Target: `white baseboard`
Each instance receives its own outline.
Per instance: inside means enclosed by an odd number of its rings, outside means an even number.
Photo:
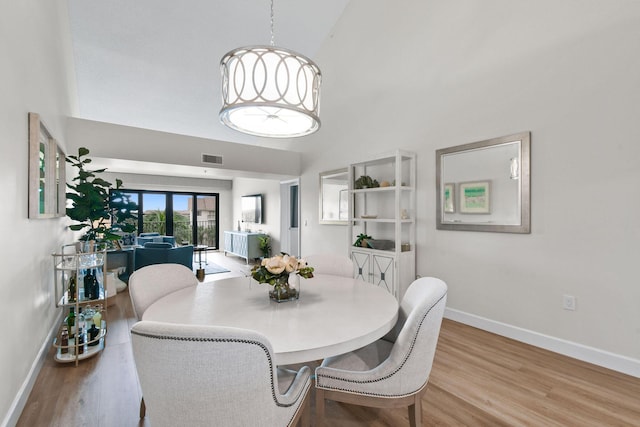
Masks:
[[[33,362],[30,370],[4,419],[0,425],[2,427],[7,427],[16,425],[20,417],[40,371],[51,346],[52,340],[58,330],[58,325],[61,325],[63,312],[60,311],[40,349],[37,356]]]
[[[640,378],[640,360],[612,353],[588,346],[539,333],[453,309],[447,308],[443,317],[474,327],[557,353],[632,376]]]

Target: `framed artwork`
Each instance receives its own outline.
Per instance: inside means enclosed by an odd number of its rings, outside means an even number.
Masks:
[[[28,113],[29,131],[29,179],[28,218],[45,218],[60,217],[66,215],[66,195],[65,154],[44,124],[37,113]]]
[[[459,205],[460,213],[481,214],[490,214],[490,183],[489,179],[484,181],[465,182],[459,184]]]
[[[445,213],[455,213],[455,183],[445,183],[443,190],[443,207]]]

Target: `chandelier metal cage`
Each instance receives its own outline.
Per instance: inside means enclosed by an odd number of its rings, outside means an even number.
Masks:
[[[221,61],[223,107],[220,112],[220,118],[223,123],[233,129],[253,135],[271,137],[295,137],[307,135],[317,131],[320,126],[319,111],[319,99],[321,76],[318,66],[311,60],[290,50],[268,46],[252,46],[235,49],[226,54]]]

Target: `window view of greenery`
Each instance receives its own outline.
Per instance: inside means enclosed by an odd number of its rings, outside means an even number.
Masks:
[[[217,197],[199,196],[196,197],[197,231],[197,235],[198,243],[210,246],[215,246],[217,229],[216,219]]]
[[[193,244],[192,234],[192,226],[190,218],[190,215],[185,214],[174,211],[174,216],[173,220],[174,228],[174,235],[176,238],[176,242],[179,242],[181,244]]]
[[[204,245],[214,248],[218,246],[218,226],[217,221],[218,199],[216,194],[208,195],[189,193],[155,192],[133,191],[129,190],[131,195],[137,199],[138,193],[142,202],[142,214],[138,226],[137,234],[143,233],[156,232],[162,235],[174,235],[178,245],[192,244],[197,245]],[[169,200],[171,208],[166,208]]]
[[[153,232],[157,232],[162,235],[166,234],[166,210],[145,210],[143,214],[143,229],[145,233]]]

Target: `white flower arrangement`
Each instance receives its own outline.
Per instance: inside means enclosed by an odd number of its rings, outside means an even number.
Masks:
[[[307,265],[307,262],[303,259],[298,259],[294,256],[286,254],[282,254],[269,258],[262,259],[261,265],[257,265],[252,268],[251,274],[254,279],[260,283],[267,283],[273,286],[281,282],[291,274],[296,274],[305,278],[312,278],[314,269],[313,267]]]

